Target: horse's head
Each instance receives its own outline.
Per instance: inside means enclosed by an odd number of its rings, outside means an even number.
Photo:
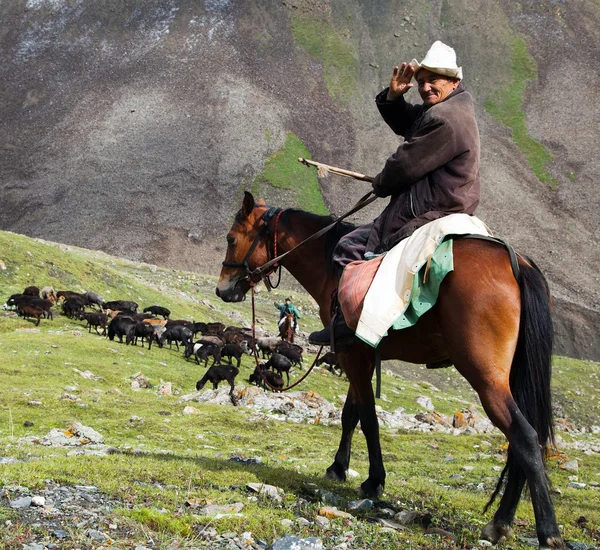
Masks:
[[[226,302],[241,302],[252,285],[249,276],[250,272],[268,261],[267,240],[267,235],[264,229],[266,223],[261,216],[269,209],[263,201],[255,202],[253,195],[245,191],[241,209],[237,214],[233,225],[227,235],[227,250],[216,291],[217,296]]]

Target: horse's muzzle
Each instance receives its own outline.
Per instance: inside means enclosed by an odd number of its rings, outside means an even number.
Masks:
[[[220,281],[216,288],[216,295],[225,302],[240,302],[245,300],[249,285],[243,281],[238,280],[232,283],[228,281],[224,283]]]

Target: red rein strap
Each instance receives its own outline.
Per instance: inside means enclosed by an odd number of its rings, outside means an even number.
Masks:
[[[310,373],[316,364],[323,348],[323,346],[321,346],[313,363],[305,374],[298,380],[286,388],[278,388],[269,383],[265,376],[261,367],[260,367],[258,355],[256,348],[255,325],[255,298],[254,289],[255,283],[251,282],[250,281],[252,301],[252,332],[253,352],[256,364],[256,367],[264,383],[275,392],[281,392],[290,390],[302,382]]]

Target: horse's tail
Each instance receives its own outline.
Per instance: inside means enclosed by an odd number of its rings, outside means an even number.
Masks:
[[[548,283],[541,272],[534,263],[530,261],[531,265],[520,264],[519,286],[521,294],[521,309],[519,335],[510,375],[510,388],[515,402],[526,419],[538,434],[538,440],[545,459],[547,444],[554,444],[554,436],[550,386],[551,378],[551,364],[553,341],[553,327],[551,313],[551,301]],[[506,463],[494,492],[485,508],[485,512],[496,498],[507,475],[507,483],[513,478],[523,476],[509,446]]]

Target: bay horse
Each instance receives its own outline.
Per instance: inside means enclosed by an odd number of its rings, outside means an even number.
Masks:
[[[286,313],[284,317],[279,326],[279,331],[281,340],[290,343],[294,343],[294,315],[290,313]]]
[[[518,273],[514,272],[506,248],[487,241],[463,238],[453,241],[454,270],[443,279],[436,305],[413,326],[399,331],[390,331],[379,345],[382,359],[397,359],[416,364],[429,364],[449,360],[475,390],[488,417],[506,436],[509,443],[506,466],[486,508],[490,506],[505,484],[499,506],[491,521],[483,528],[482,537],[495,543],[511,534],[515,514],[525,483],[529,485],[540,549],[565,549],[558,527],[544,468],[545,449],[554,440],[550,388],[553,335],[549,289],[545,279],[534,263],[518,255]],[[331,223],[333,219],[294,209],[272,209],[246,191],[241,207],[227,236],[227,251],[215,293],[226,302],[240,302],[257,280],[254,270],[272,260],[274,249],[281,255]],[[369,458],[369,476],[360,486],[364,496],[380,496],[384,490],[385,476],[371,379],[375,363],[375,351],[365,343],[357,342],[346,351],[338,350],[339,361],[349,381],[349,389],[342,413],[342,436],[334,461],[325,473],[329,477],[343,482],[349,467],[352,436],[359,421],[366,440]],[[331,231],[306,243],[279,261],[318,303],[321,320],[326,327],[331,320],[331,299],[339,284],[332,266],[332,252],[339,238],[354,228],[348,224],[337,224]]]

